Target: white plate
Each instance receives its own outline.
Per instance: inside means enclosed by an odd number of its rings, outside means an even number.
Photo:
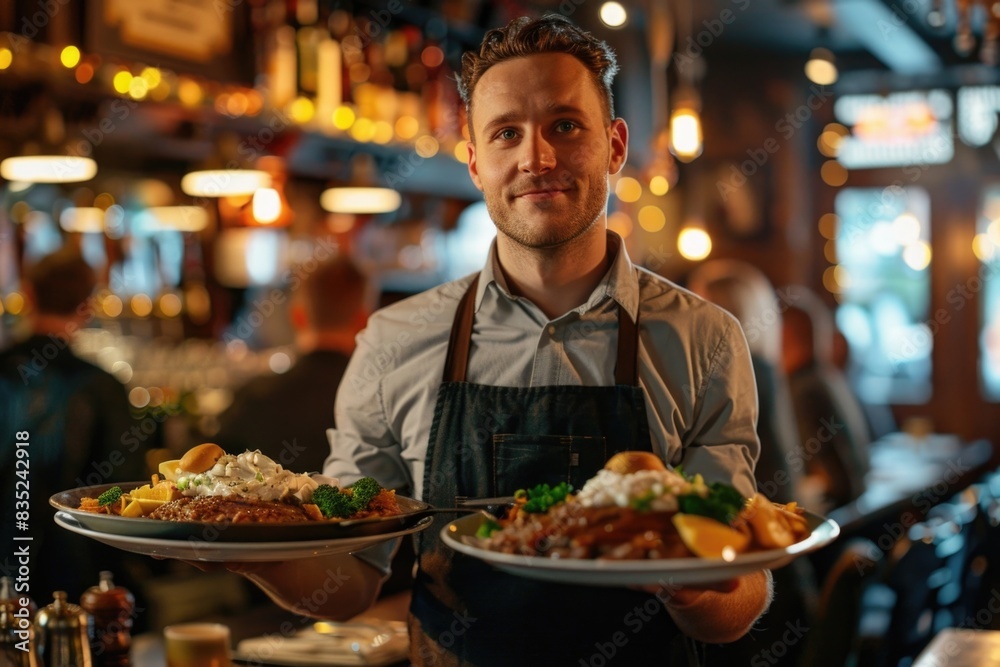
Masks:
[[[120,549],[138,554],[195,561],[236,562],[262,562],[306,558],[321,555],[351,552],[391,539],[424,530],[433,522],[433,517],[426,517],[412,527],[395,532],[350,538],[302,541],[268,542],[217,542],[195,539],[169,539],[149,538],[100,532],[83,527],[68,513],[59,510],[55,515],[55,522],[63,528]]]
[[[643,585],[679,585],[702,584],[720,581],[762,570],[782,567],[798,557],[832,542],[840,533],[840,527],[834,521],[809,513],[805,513],[811,532],[807,538],[786,548],[754,552],[738,555],[731,561],[703,558],[686,558],[637,560],[560,559],[509,554],[487,550],[470,543],[484,517],[480,515],[466,516],[450,523],[441,530],[441,537],[446,545],[459,552],[482,560],[501,570],[524,577],[558,583],[604,586]]]

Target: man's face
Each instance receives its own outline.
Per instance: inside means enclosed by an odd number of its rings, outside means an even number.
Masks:
[[[575,57],[561,53],[546,53],[512,59],[493,66],[481,77],[473,93],[471,123],[475,142],[469,144],[469,171],[475,185],[484,193],[487,208],[500,234],[528,248],[550,248],[565,244],[586,232],[606,216],[609,173],[618,173],[627,155],[627,128],[621,118],[608,123],[606,105],[590,72]]]

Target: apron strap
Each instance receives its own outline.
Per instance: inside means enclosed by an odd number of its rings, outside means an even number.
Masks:
[[[474,303],[479,277],[477,275],[460,301],[453,322],[443,376],[443,382],[465,382],[466,378],[474,315]]]
[[[474,317],[474,304],[479,278],[478,274],[459,302],[451,331],[442,380],[446,382],[466,382],[467,371]],[[615,372],[615,385],[623,385],[638,386],[637,363],[639,343],[639,331],[637,325],[619,303],[618,308],[618,342]]]

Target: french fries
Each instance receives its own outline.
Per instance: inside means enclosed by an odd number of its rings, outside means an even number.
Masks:
[[[146,516],[165,503],[183,496],[172,481],[160,480],[159,475],[153,474],[151,483],[122,494],[118,500],[108,505],[101,506],[97,498],[81,498],[80,510],[93,512],[118,515],[126,517],[141,517]]]

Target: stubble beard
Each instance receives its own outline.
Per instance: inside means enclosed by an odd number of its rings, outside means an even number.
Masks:
[[[488,212],[499,232],[526,249],[542,250],[558,248],[569,244],[592,229],[607,208],[608,189],[606,185],[602,188],[590,189],[582,205],[571,208],[567,220],[556,220],[541,224],[536,221],[529,221],[516,214],[513,208],[513,202],[508,201],[503,192],[483,193]],[[553,206],[547,202],[529,204],[538,208],[543,215],[547,209]],[[570,193],[579,192],[573,189]]]

